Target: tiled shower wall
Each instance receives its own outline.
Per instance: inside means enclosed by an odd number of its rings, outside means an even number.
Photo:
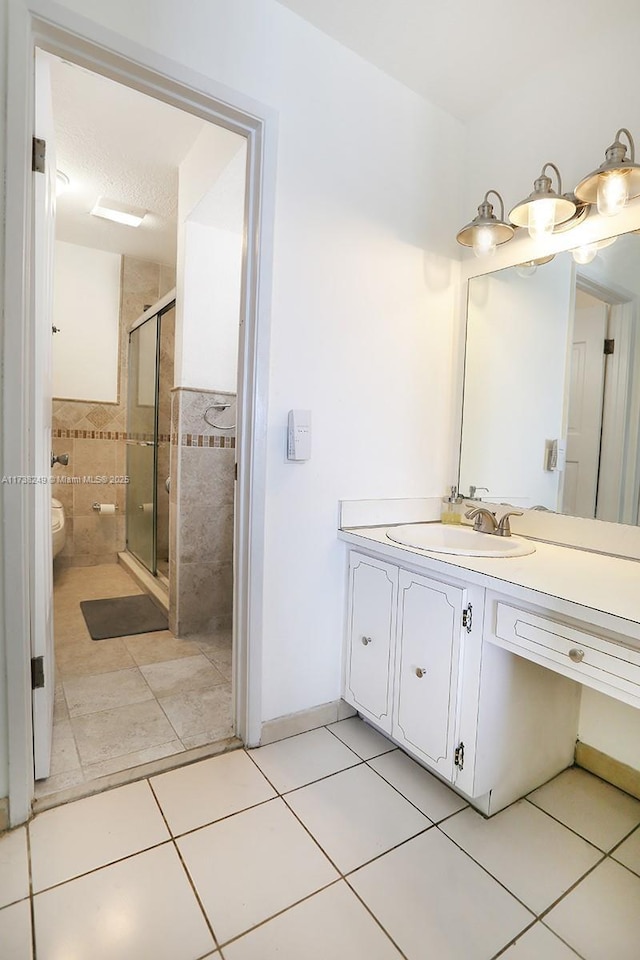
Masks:
[[[224,422],[235,423],[235,394],[178,388],[172,392],[170,547],[170,627],[179,637],[224,628],[231,625],[233,580],[233,533],[235,474],[235,428],[221,429],[207,423],[205,416],[215,424],[219,413],[211,407],[218,401],[231,403]]]
[[[94,403],[54,398],[52,415],[53,453],[69,453],[69,464],[65,467],[56,464],[52,472],[56,480],[52,486],[52,495],[62,502],[65,509],[67,534],[65,546],[55,562],[61,566],[92,565],[117,561],[117,553],[125,549],[125,484],[116,482],[94,483],[85,478],[105,477],[117,479],[126,475],[126,425],[128,334],[131,324],[144,312],[144,308],[154,303],[175,285],[175,270],[171,267],[124,256],[122,266],[119,354],[119,403]],[[117,504],[116,515],[99,515],[91,508],[94,502]]]

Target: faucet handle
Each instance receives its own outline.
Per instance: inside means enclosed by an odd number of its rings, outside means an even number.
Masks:
[[[523,516],[523,511],[511,510],[513,511],[507,511],[501,518],[497,525],[496,534],[500,536],[511,536],[511,532],[509,520],[509,516]]]

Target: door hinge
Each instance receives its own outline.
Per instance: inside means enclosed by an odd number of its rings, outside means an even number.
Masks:
[[[461,771],[463,770],[464,762],[464,743],[461,741],[455,749],[454,756],[454,765]]]
[[[466,629],[467,633],[470,633],[472,628],[473,612],[472,604],[470,602],[462,613],[462,626]]]
[[[44,659],[42,655],[31,659],[31,682],[33,690],[44,688],[45,684],[44,665]]]
[[[614,353],[615,341],[614,339],[604,339],[604,355],[611,355]]]
[[[236,460],[235,465],[235,481],[239,480],[238,479],[238,463]]]
[[[46,146],[46,142],[44,139],[33,137],[32,144],[32,172],[45,173]]]

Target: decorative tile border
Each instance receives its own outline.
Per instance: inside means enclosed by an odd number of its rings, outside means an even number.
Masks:
[[[52,438],[57,439],[84,439],[107,440],[129,440],[149,442],[154,440],[154,435],[151,433],[130,433],[123,431],[106,431],[79,429],[54,428],[52,431]],[[170,434],[158,434],[158,443],[169,443],[171,439]]]
[[[235,449],[236,443],[235,437],[222,436],[200,435],[191,434],[187,433],[180,436],[180,445],[184,447],[216,448]],[[178,445],[178,434],[172,435],[172,445]]]

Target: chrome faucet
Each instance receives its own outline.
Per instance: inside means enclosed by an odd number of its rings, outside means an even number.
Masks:
[[[475,531],[482,532],[498,536],[508,537],[511,536],[509,517],[513,515],[519,516],[523,515],[521,511],[507,511],[497,522],[495,513],[483,507],[475,507],[464,514],[467,519],[473,519],[474,523],[473,527]]]
[[[483,507],[475,507],[465,513],[466,519],[473,519],[474,523],[473,527],[475,531],[493,534],[497,532],[498,526],[495,513]]]

